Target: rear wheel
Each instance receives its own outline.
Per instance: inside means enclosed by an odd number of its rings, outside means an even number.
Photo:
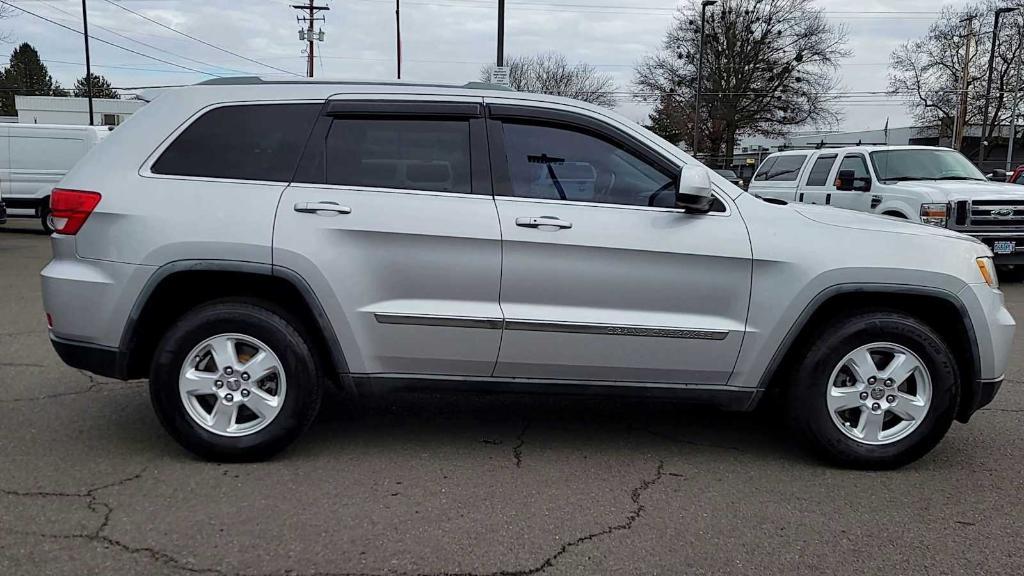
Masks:
[[[953,422],[959,397],[958,370],[950,350],[932,329],[915,318],[901,313],[879,311],[839,319],[822,331],[798,368],[789,392],[789,408],[795,428],[808,446],[819,455],[839,465],[858,468],[883,469],[899,467],[920,458],[938,444]]]
[[[248,461],[265,459],[285,448],[309,426],[319,409],[322,389],[312,350],[299,325],[267,307],[241,302],[217,302],[191,310],[169,330],[159,347],[152,366],[150,389],[152,402],[163,426],[184,447],[202,457],[215,460]]]

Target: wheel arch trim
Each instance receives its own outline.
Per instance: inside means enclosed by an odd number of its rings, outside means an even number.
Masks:
[[[292,270],[264,263],[221,260],[180,260],[161,265],[149,278],[133,304],[124,328],[118,349],[116,371],[119,379],[128,378],[132,349],[131,344],[134,339],[143,312],[152,295],[165,280],[173,275],[184,272],[229,272],[249,274],[280,278],[290,284],[300,293],[313,316],[328,348],[336,372],[346,375],[349,371],[347,361],[331,323],[322,304],[307,281],[300,275]]]
[[[981,379],[981,352],[977,334],[969,311],[965,303],[954,293],[941,288],[910,285],[875,283],[846,283],[831,286],[824,289],[811,299],[788,330],[785,336],[776,349],[767,367],[758,381],[757,392],[752,400],[751,409],[755,406],[775,376],[783,361],[816,312],[827,302],[834,297],[848,294],[871,293],[898,295],[911,295],[936,297],[953,304],[959,313],[967,333],[973,363],[974,381]],[[970,385],[974,383],[964,383]]]

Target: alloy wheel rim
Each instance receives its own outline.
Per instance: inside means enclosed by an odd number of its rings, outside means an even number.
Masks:
[[[279,358],[267,345],[257,339],[245,335],[233,333],[214,336],[205,340],[192,349],[184,362],[179,375],[179,394],[186,411],[195,423],[208,431],[221,436],[235,437],[253,434],[270,424],[278,414],[285,400],[286,382],[284,370]]]
[[[844,434],[858,442],[871,445],[885,445],[899,441],[914,432],[928,414],[932,398],[932,384],[929,372],[921,359],[910,349],[894,343],[879,342],[862,346],[847,354],[832,372],[826,392],[827,405],[832,421]]]

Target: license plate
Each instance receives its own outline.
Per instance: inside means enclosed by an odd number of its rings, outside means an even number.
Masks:
[[[996,254],[1013,254],[1016,250],[1016,240],[1012,241],[994,241],[993,246],[993,252]]]

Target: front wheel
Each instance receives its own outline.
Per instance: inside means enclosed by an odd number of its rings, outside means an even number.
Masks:
[[[958,371],[954,357],[939,335],[914,317],[902,313],[878,311],[837,319],[822,331],[796,371],[796,377],[789,390],[789,408],[795,428],[806,444],[817,454],[838,465],[866,469],[891,469],[907,464],[923,456],[938,444],[953,423],[959,397]]]
[[[185,314],[168,332],[159,346],[151,368],[150,396],[161,424],[185,448],[204,458],[225,461],[252,461],[266,459],[291,444],[311,423],[319,408],[322,392],[319,374],[312,350],[299,325],[267,307],[246,302],[217,302],[201,306]]]

